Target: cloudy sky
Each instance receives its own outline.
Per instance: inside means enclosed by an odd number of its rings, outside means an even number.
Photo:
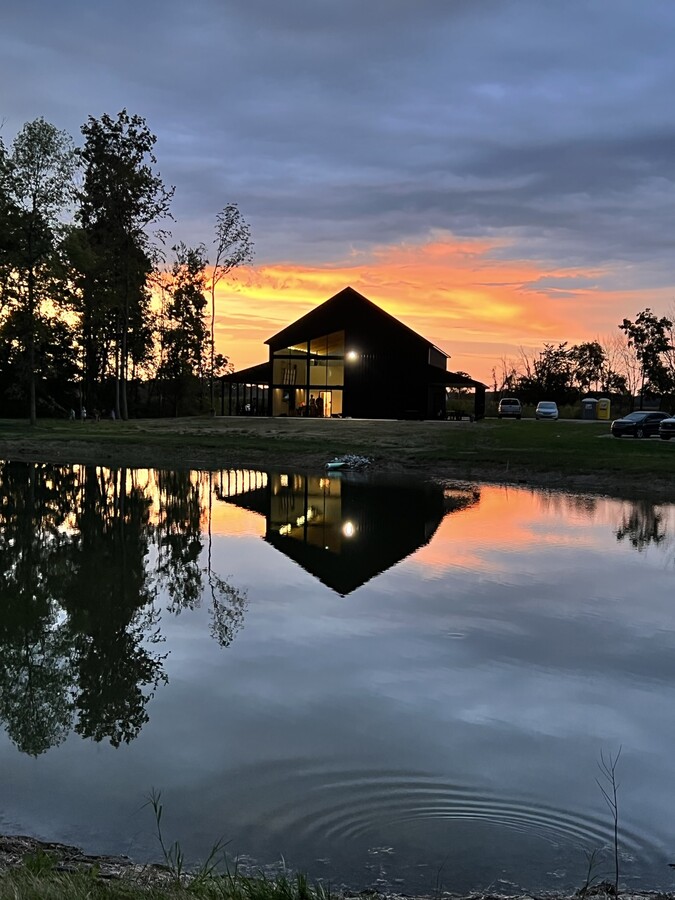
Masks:
[[[166,183],[175,185],[173,239],[210,245],[215,215],[227,202],[236,202],[251,225],[256,245],[255,265],[222,291],[217,342],[238,368],[264,360],[263,340],[349,283],[451,354],[450,366],[490,382],[491,366],[550,341],[576,341],[617,333],[617,323],[647,306],[666,314],[675,304],[675,4],[670,0],[217,0],[58,0],[25,0],[3,5],[0,24],[0,119],[7,144],[26,121],[43,116],[81,141],[79,129],[87,117],[127,109],[144,117],[157,138],[158,167]]]

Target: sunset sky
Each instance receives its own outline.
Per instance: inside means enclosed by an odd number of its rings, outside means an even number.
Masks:
[[[0,32],[0,133],[7,144],[25,122],[42,115],[81,142],[79,127],[87,118],[123,109],[144,116],[157,137],[156,154],[164,182],[176,186],[172,239],[211,246],[215,215],[227,202],[236,202],[253,229],[255,264],[222,290],[216,346],[240,368],[265,360],[264,339],[349,284],[452,355],[449,366],[490,383],[492,366],[549,342],[577,341],[618,333],[617,324],[647,306],[664,315],[675,307],[675,5],[671,0],[386,0],[115,0],[25,0],[4,5]]]

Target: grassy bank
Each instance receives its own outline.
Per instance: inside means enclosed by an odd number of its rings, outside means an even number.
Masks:
[[[624,493],[654,490],[675,498],[675,442],[611,438],[607,422],[560,421],[554,422],[484,420],[480,422],[438,422],[241,418],[203,418],[91,422],[41,421],[35,428],[17,420],[0,420],[0,456],[6,458],[137,466],[214,468],[239,467],[308,469],[321,467],[329,459],[349,452],[373,458],[373,470],[411,472],[437,477],[470,480],[521,481]]]
[[[161,900],[181,900],[185,898],[202,898],[206,900],[330,900],[330,893],[322,888],[310,886],[302,876],[272,880],[261,878],[247,878],[235,875],[212,875],[178,881],[169,873],[154,869],[136,870],[113,877],[102,875],[96,867],[88,868],[83,867],[81,871],[61,872],[57,862],[46,862],[45,856],[28,858],[22,864],[0,876],[0,900]]]

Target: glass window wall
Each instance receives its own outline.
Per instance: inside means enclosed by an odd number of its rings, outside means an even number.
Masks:
[[[342,414],[342,389],[344,382],[344,351],[345,343],[344,332],[336,332],[331,334],[315,338],[306,344],[283,348],[273,353],[273,415],[324,417]]]

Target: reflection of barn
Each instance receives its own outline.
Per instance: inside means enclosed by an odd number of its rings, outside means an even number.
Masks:
[[[221,414],[264,414],[278,416],[291,416],[379,418],[436,418],[446,410],[446,391],[450,386],[474,390],[474,414],[478,419],[485,414],[485,385],[460,374],[446,371],[447,355],[349,286],[319,306],[269,339],[269,362],[223,377],[221,391]]]
[[[265,540],[339,594],[345,595],[409,555],[429,541],[446,514],[474,505],[479,500],[479,492],[472,490],[449,492],[435,484],[376,481],[357,475],[316,476],[225,472],[217,489],[219,498],[266,517]]]

